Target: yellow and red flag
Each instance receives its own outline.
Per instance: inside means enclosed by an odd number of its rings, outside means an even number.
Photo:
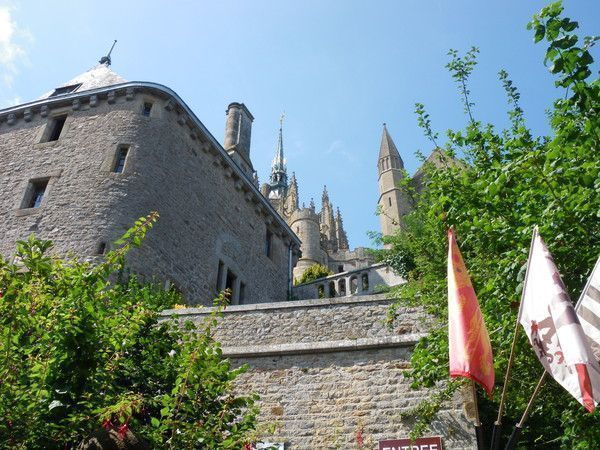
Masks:
[[[494,385],[494,372],[492,350],[489,337],[478,302],[465,265],[458,247],[453,229],[448,229],[449,250],[448,255],[448,304],[449,326],[449,365],[451,377],[467,377],[480,384],[490,396]]]

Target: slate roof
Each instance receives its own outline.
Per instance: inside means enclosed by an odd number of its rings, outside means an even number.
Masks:
[[[79,92],[124,83],[128,81],[110,69],[107,64],[98,64],[85,72],[41,96],[40,99],[48,98],[53,95],[57,89],[63,87],[80,85],[75,89],[65,93]]]

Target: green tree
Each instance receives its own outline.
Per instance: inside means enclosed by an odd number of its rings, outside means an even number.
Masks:
[[[125,255],[132,246],[138,246],[157,218],[157,213],[137,221],[118,243],[119,247],[106,255],[105,260],[96,266],[73,259],[64,260],[49,257],[50,242],[33,238],[17,243],[17,265],[0,260],[0,447],[30,449],[74,448],[84,439],[104,428],[124,437],[132,433],[158,448],[242,448],[254,428],[257,413],[254,395],[240,396],[233,394],[232,383],[245,368],[233,369],[228,361],[222,358],[219,344],[213,340],[211,331],[216,324],[217,314],[198,326],[188,322],[182,326],[174,320],[159,320],[159,312],[181,301],[178,293],[139,283],[133,277],[122,283],[115,283],[118,273],[123,271]]]
[[[328,268],[318,263],[312,265],[305,269],[300,278],[298,279],[296,284],[300,284],[310,282],[328,276],[333,275],[333,272]]]
[[[429,386],[448,378],[446,279],[446,227],[455,227],[462,252],[474,283],[494,348],[497,388],[493,399],[482,399],[483,420],[488,426],[494,422],[508,359],[532,230],[537,225],[555,259],[573,299],[577,299],[598,254],[600,244],[600,81],[591,77],[592,56],[589,51],[598,38],[580,38],[575,34],[578,23],[562,16],[562,6],[559,1],[542,9],[529,24],[536,42],[544,40],[548,43],[545,62],[555,77],[560,96],[549,112],[552,135],[535,137],[526,125],[525,114],[519,104],[520,94],[505,71],[500,71],[499,78],[508,98],[510,126],[504,131],[478,120],[469,88],[469,77],[476,66],[478,49],[474,48],[462,56],[452,49],[447,67],[457,84],[468,122],[463,131],[448,130],[444,153],[456,161],[426,168],[427,189],[415,199],[415,210],[404,219],[402,232],[384,239],[392,245],[388,261],[408,261],[415,266],[408,270],[408,283],[394,292],[401,304],[423,305],[440,322],[430,334],[419,342],[412,356],[411,376],[415,385]],[[521,440],[522,448],[600,448],[599,413],[590,414],[554,381],[550,379],[542,389]],[[506,432],[518,420],[543,370],[521,329],[508,395],[504,421]],[[452,382],[442,394],[413,411],[421,420],[414,431],[420,432],[458,383]],[[435,148],[437,135],[422,104],[417,104],[418,121]],[[396,270],[406,272],[406,264]]]

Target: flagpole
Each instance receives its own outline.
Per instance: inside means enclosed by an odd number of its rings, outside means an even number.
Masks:
[[[548,372],[544,371],[538,382],[522,416],[520,420],[516,425],[504,450],[514,450],[518,442],[524,424],[527,419],[533,404],[533,403],[539,392],[543,383],[544,383],[547,373]]]
[[[480,450],[486,450],[484,439],[483,430],[479,415],[477,396],[476,388],[475,383],[472,379],[470,382],[471,386],[473,401],[474,401],[475,417],[475,425],[474,425],[476,433],[477,449]]]
[[[490,447],[491,450],[499,450],[502,431],[502,420],[510,373],[513,364],[519,326],[519,322],[523,300],[525,294],[528,277],[529,263],[531,259],[531,255],[535,238],[538,232],[537,224],[533,230],[528,256],[523,288],[521,294],[521,299],[515,325],[508,364],[505,374],[503,387],[498,411],[497,420],[494,422]]]

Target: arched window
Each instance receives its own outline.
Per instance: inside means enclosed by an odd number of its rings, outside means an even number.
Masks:
[[[345,279],[340,279],[338,283],[338,286],[339,296],[346,296],[346,283]]]

